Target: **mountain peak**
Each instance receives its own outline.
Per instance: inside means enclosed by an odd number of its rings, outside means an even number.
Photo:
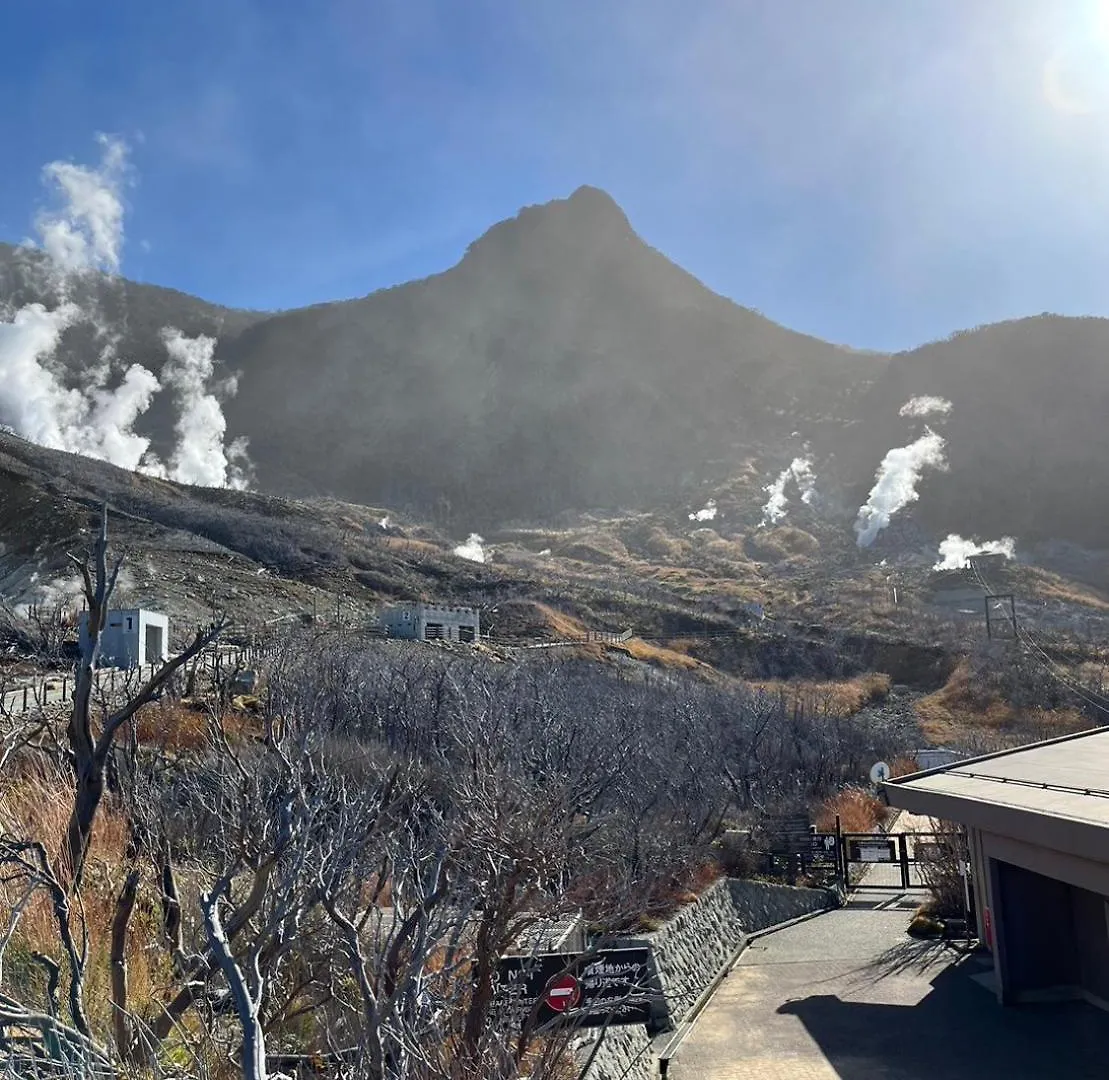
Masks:
[[[564,201],[577,210],[584,210],[595,213],[614,214],[626,221],[626,215],[614,198],[607,192],[600,188],[589,185],[580,185],[570,196],[567,200],[555,200]]]
[[[522,208],[515,216],[494,225],[469,246],[467,256],[472,257],[495,253],[505,254],[535,247],[593,245],[616,239],[637,238],[626,215],[611,195],[597,187],[582,185],[568,197]]]

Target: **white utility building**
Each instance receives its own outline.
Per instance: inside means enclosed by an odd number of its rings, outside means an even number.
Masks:
[[[390,637],[411,640],[443,640],[455,642],[472,643],[480,641],[480,615],[475,609],[466,607],[439,607],[418,603],[403,603],[385,609],[381,615],[381,623]]]
[[[147,610],[146,609],[112,609],[108,611],[105,627],[100,636],[99,665],[108,667],[133,668],[162,662],[169,657],[169,624],[167,615]],[[88,611],[81,614],[79,630],[82,649],[87,641],[87,627]]]

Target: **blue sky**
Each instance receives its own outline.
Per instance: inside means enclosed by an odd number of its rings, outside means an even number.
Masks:
[[[43,200],[40,167],[55,159],[96,162],[95,132],[119,134],[132,146],[123,273],[233,305],[276,308],[359,294],[447,268],[494,221],[588,183],[606,188],[621,204],[642,236],[717,290],[792,327],[860,347],[901,349],[970,325],[1044,311],[1109,315],[1109,17],[1101,0],[772,0],[190,0],[182,5],[129,0],[4,0],[0,14],[6,61],[0,68],[0,238],[21,240]]]

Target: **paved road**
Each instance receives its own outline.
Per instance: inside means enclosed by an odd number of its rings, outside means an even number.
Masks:
[[[1071,1003],[1002,1009],[991,992],[972,977],[990,970],[989,957],[967,956],[945,943],[916,942],[904,933],[915,900],[909,897],[899,909],[876,910],[865,900],[754,941],[701,1015],[670,1068],[670,1076],[682,1080],[1020,1080],[1109,1076],[1109,1016],[1087,1005]]]

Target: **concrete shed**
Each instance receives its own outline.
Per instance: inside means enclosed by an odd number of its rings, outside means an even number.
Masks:
[[[103,666],[133,668],[161,662],[169,656],[169,624],[167,615],[148,610],[147,609],[112,609],[108,611],[105,626],[100,639],[99,664]],[[79,625],[80,640],[83,648],[87,640],[87,612],[82,612]]]
[[[965,759],[966,755],[946,748],[935,748],[931,747],[913,751],[912,756],[916,761],[919,771],[928,771],[950,765],[960,760]]]
[[[467,607],[437,607],[420,603],[406,603],[387,608],[381,613],[381,623],[390,637],[411,640],[442,640],[471,643],[480,640],[480,615],[475,609]]]
[[[891,805],[916,813],[964,824],[968,830],[979,937],[993,951],[996,991],[1002,1004],[1078,997],[1109,1010],[1109,727],[964,761],[885,782],[881,788]]]

